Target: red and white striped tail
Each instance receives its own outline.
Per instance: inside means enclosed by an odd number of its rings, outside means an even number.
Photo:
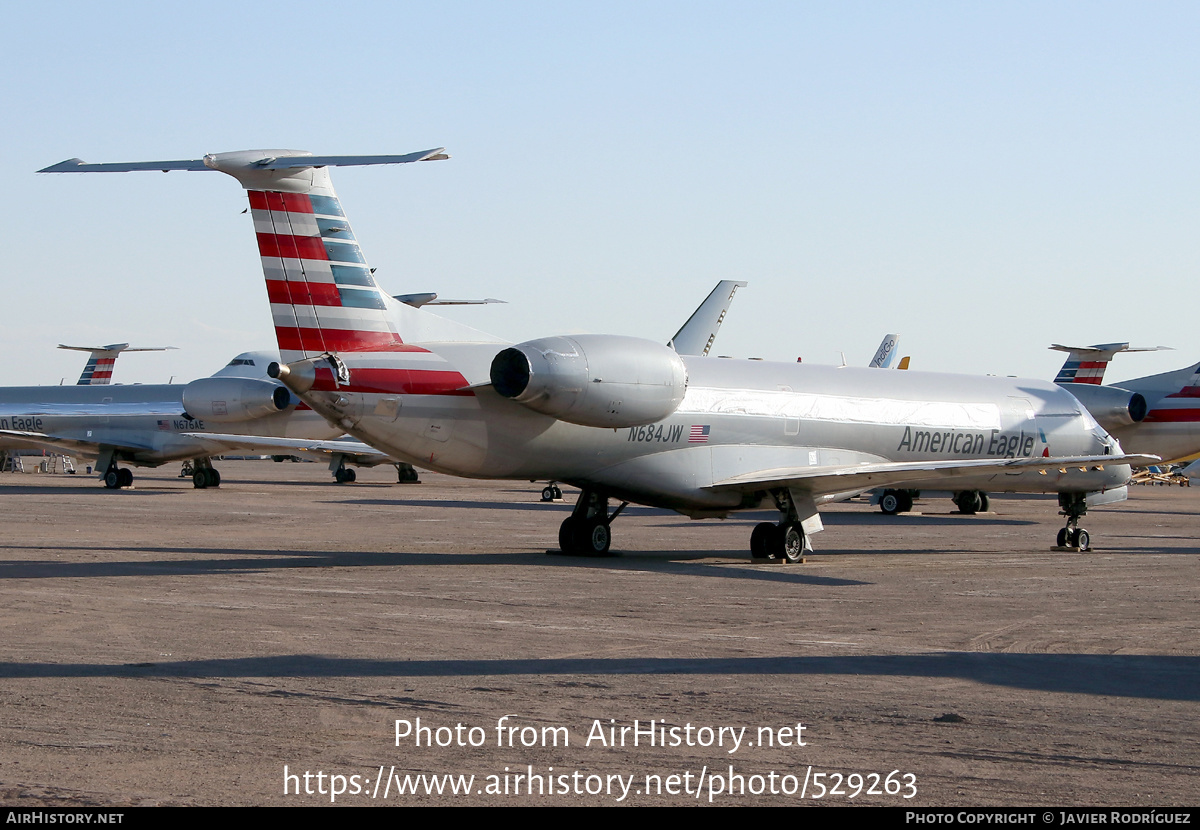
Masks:
[[[387,310],[387,300],[375,282],[332,187],[327,186],[306,194],[248,189],[251,210],[281,357],[284,363],[328,353],[391,350],[404,345]]]

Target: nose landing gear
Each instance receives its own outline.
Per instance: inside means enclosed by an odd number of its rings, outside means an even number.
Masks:
[[[1090,550],[1090,535],[1087,530],[1078,526],[1078,522],[1087,512],[1086,495],[1082,493],[1059,493],[1060,515],[1066,516],[1066,526],[1059,530],[1056,538],[1057,548],[1083,551]]]

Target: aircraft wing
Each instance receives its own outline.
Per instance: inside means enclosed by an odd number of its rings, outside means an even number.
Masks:
[[[198,440],[211,442],[220,448],[214,452],[225,452],[235,450],[260,450],[264,452],[278,454],[282,451],[313,454],[328,457],[338,454],[346,456],[362,467],[394,462],[391,458],[380,451],[361,442],[352,440],[309,440],[293,438],[193,432],[181,434]]]
[[[851,466],[797,467],[762,470],[725,479],[714,483],[710,489],[750,492],[785,487],[806,491],[815,496],[824,496],[909,482],[945,478],[949,487],[954,477],[1008,473],[1038,470],[1049,472],[1072,467],[1101,467],[1107,464],[1148,464],[1159,460],[1156,456],[1134,455],[1097,455],[1052,458],[984,459],[905,462],[883,462]]]
[[[156,449],[148,443],[134,443],[124,442],[117,444],[92,440],[85,440],[29,431],[9,430],[0,430],[0,442],[13,441],[29,446],[34,446],[60,452],[73,452],[93,457],[99,453],[101,444],[117,449],[138,452]]]

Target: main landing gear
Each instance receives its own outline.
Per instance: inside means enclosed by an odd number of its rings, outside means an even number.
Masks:
[[[421,483],[419,477],[417,470],[410,464],[403,462],[399,462],[395,464],[398,476],[398,483],[402,483],[417,484]]]
[[[781,490],[770,493],[782,515],[780,523],[763,522],[757,525],[751,533],[750,548],[752,558],[758,560],[776,560],[789,563],[804,563],[806,552],[812,552],[811,542],[804,526],[804,522],[816,522],[814,532],[821,529],[812,497],[807,498],[798,505],[788,490]]]
[[[953,497],[954,502],[962,514],[972,515],[982,512],[989,512],[990,502],[987,494],[981,491],[972,490],[956,492]]]
[[[107,468],[103,477],[103,481],[106,488],[111,489],[116,489],[125,488],[131,486],[134,478],[131,470],[127,468],[119,468],[114,461]]]
[[[192,477],[193,485],[195,489],[215,488],[220,486],[221,479],[219,471],[213,467],[209,458],[194,459]]]
[[[894,515],[912,510],[914,497],[912,491],[892,489],[886,489],[879,499],[880,510],[886,515]]]
[[[545,502],[549,502],[563,499],[563,494],[556,482],[550,481],[547,486],[542,489],[541,494],[541,501]]]
[[[625,501],[609,515],[608,498],[592,490],[584,489],[581,493],[571,516],[562,522],[559,532],[559,543],[562,553],[567,555],[600,556],[609,555],[611,539],[610,525],[629,503]]]
[[[1090,535],[1088,531],[1078,526],[1078,522],[1087,512],[1086,496],[1082,493],[1059,493],[1060,516],[1066,516],[1066,526],[1059,530],[1057,536],[1057,547],[1064,548],[1076,548],[1082,551],[1090,549]]]
[[[335,481],[339,484],[346,483],[353,483],[357,477],[354,469],[345,467],[345,457],[340,454],[331,459],[330,469],[334,476]]]

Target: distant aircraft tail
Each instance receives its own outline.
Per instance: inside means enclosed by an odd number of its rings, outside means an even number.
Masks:
[[[1083,347],[1075,347],[1053,344],[1050,349],[1069,353],[1067,359],[1054,380],[1056,384],[1071,383],[1082,383],[1102,386],[1104,375],[1110,361],[1118,352],[1139,352],[1163,350],[1169,347],[1130,347],[1129,343],[1110,343]]]
[[[124,344],[112,344],[102,347],[79,347],[60,344],[58,348],[63,349],[89,352],[90,356],[76,385],[107,385],[111,383],[111,379],[116,359],[122,352],[171,350],[176,347],[132,347],[127,343]]]
[[[896,358],[899,334],[886,334],[883,339],[875,355],[868,365],[872,368],[890,368]]]

